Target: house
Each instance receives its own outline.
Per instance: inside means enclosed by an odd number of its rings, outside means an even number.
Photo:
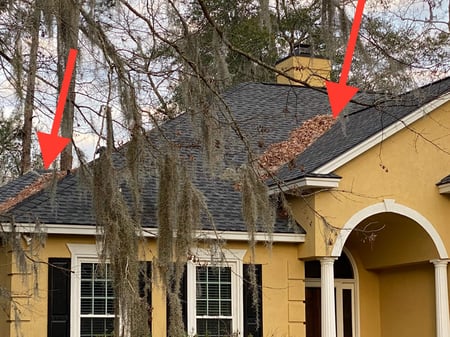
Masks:
[[[250,259],[247,230],[241,215],[240,191],[228,181],[211,177],[206,170],[198,169],[195,182],[204,194],[215,222],[215,229],[205,222],[197,234],[202,237],[222,239],[222,250],[227,262],[219,275],[213,267],[202,268],[188,261],[183,284],[184,322],[188,335],[219,336],[235,334],[258,337],[397,337],[450,336],[448,263],[450,246],[450,77],[395,97],[366,93],[358,94],[339,120],[287,163],[280,163],[275,175],[267,181],[271,195],[285,194],[296,223],[294,229],[281,213],[273,229],[271,250],[266,247],[268,236],[263,228],[257,228],[255,266],[259,293],[258,310],[251,305],[246,273]],[[35,258],[42,262],[37,275],[38,293],[29,288],[31,281],[25,281],[16,256],[4,242],[0,258],[0,285],[11,292],[11,300],[3,303],[4,310],[0,314],[0,330],[3,336],[13,337],[19,328],[25,337],[104,336],[111,328],[114,317],[111,305],[113,298],[107,273],[100,277],[94,272],[98,259],[95,222],[90,193],[83,188],[76,173],[61,174],[53,197],[43,186],[50,180],[49,172],[31,172],[0,188],[1,223],[4,231],[15,231],[25,247],[33,247],[36,222],[47,238]],[[285,141],[293,130],[320,115],[330,114],[327,96],[323,89],[299,86],[280,76],[284,84],[246,83],[229,90],[224,96],[252,150],[262,156],[271,145]],[[144,205],[142,219],[147,239],[144,249],[146,259],[151,261],[156,251],[156,175],[149,174],[142,187]],[[291,76],[302,76],[304,68],[316,69],[301,79],[305,82],[314,77],[314,85],[320,87],[322,82],[315,75],[327,69],[330,63],[299,53],[279,64]],[[154,337],[166,336],[166,298],[163,290],[154,282],[151,291],[151,330]],[[182,144],[196,144],[189,116],[181,115],[163,125]],[[246,160],[245,151],[233,135],[229,135],[225,150],[226,165],[238,165]],[[209,261],[214,254],[209,250],[192,247],[200,260]],[[210,299],[203,290],[223,288],[223,292]],[[191,155],[200,156],[201,148],[190,146]]]

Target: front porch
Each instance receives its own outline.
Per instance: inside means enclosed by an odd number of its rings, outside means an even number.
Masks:
[[[338,235],[329,255],[305,261],[306,337],[422,337],[427,336],[450,337],[448,286],[448,256],[442,241],[432,225],[420,214],[392,201],[371,206],[354,215],[345,225]]]

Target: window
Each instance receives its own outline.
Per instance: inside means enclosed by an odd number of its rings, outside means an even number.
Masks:
[[[70,337],[104,337],[113,335],[114,323],[114,297],[110,273],[109,269],[107,265],[103,268],[99,265],[97,249],[95,245],[79,244],[67,244],[72,256],[71,261],[72,270],[71,281],[71,312]]]
[[[223,250],[224,262],[215,262],[209,251],[199,250],[194,254],[200,261],[193,262],[189,262],[187,266],[188,290],[187,299],[196,299],[188,302],[188,321],[187,331],[190,336],[196,335],[200,337],[225,337],[243,334],[243,291],[242,282],[243,268],[242,259],[246,251],[238,250]]]
[[[71,269],[70,282],[64,282],[66,290],[70,285],[70,305],[68,309],[70,317],[70,337],[105,337],[114,336],[115,305],[111,274],[108,264],[103,267],[98,262],[98,253],[95,245],[83,244],[67,244],[71,254],[71,259],[64,264],[65,268]],[[148,323],[151,331],[151,286],[149,282],[151,278],[151,262],[142,262],[139,277],[139,293],[143,303],[148,311]],[[49,308],[55,319],[49,320],[49,336],[60,337],[62,329],[67,329],[67,321],[61,328],[58,324],[61,320],[60,310],[52,310],[59,307],[53,298],[49,298]],[[59,289],[63,280],[58,281],[60,277],[51,276],[52,281]],[[55,268],[49,269],[50,275],[59,274]],[[59,259],[52,259],[51,262],[57,263]],[[49,284],[49,290],[56,287]],[[54,294],[63,294],[61,290]]]
[[[80,298],[80,337],[90,337],[111,336],[114,328],[114,296],[110,274],[109,266],[107,265],[102,269],[98,263],[81,263]]]
[[[205,266],[196,268],[196,314],[197,336],[203,336],[215,337],[224,336],[228,336],[232,334],[232,296],[231,291],[232,287],[231,276],[231,267],[209,267]]]

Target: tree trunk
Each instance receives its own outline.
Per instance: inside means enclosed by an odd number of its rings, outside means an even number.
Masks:
[[[20,174],[24,174],[31,169],[31,147],[32,123],[34,103],[34,98],[37,67],[37,56],[39,41],[39,29],[41,12],[40,5],[40,1],[36,1],[34,6],[31,26],[30,30],[31,38],[31,43],[29,61],[29,66],[25,101],[24,108],[24,120],[22,132],[22,153]]]
[[[58,74],[59,86],[61,86],[66,66],[68,54],[70,49],[77,49],[78,44],[79,19],[80,15],[78,7],[73,1],[58,0],[57,30],[58,34],[57,40],[58,48]],[[74,108],[75,96],[76,98],[75,89],[76,68],[75,67],[70,84],[70,88],[65,106],[61,127],[61,137],[72,138],[73,134]],[[70,142],[61,154],[60,169],[64,171],[72,168],[73,161],[72,146]]]

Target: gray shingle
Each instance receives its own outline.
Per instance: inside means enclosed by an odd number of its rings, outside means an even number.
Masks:
[[[437,186],[450,183],[450,175],[447,176],[442,179],[436,184]]]
[[[394,99],[381,100],[377,102],[375,106],[350,113],[344,117],[301,154],[296,159],[293,165],[288,166],[286,165],[280,169],[277,175],[279,179],[286,182],[294,180],[314,171],[372,136],[416,110],[425,104],[437,98],[446,93],[450,92],[450,77],[431,84],[399,96]]]
[[[0,187],[0,203],[4,202],[10,198],[15,196],[27,187],[33,184],[45,171],[40,170],[38,171],[31,171],[22,176],[15,179]]]
[[[240,132],[249,144],[250,150],[254,155],[261,154],[271,144],[286,140],[292,130],[314,116],[331,113],[326,92],[322,90],[300,87],[259,83],[245,83],[235,87],[224,95]],[[383,100],[383,96],[371,94],[358,94],[353,102],[347,108],[344,126],[338,123],[322,136],[295,160],[296,169],[290,171],[286,166],[281,169],[279,176],[287,181],[312,173],[317,168],[389,125],[441,94],[450,90],[450,78],[402,96],[396,100]],[[209,174],[202,164],[203,150],[190,122],[191,117],[185,114],[167,122],[161,127],[170,138],[182,146],[182,155],[193,157],[192,169],[195,173],[194,183],[204,194],[217,229],[221,231],[246,231],[241,214],[241,199],[240,192],[235,190],[232,182],[222,180]],[[30,222],[36,219],[47,224],[91,225],[95,223],[90,192],[80,183],[78,174],[69,174],[58,183],[55,197],[52,199],[49,192],[44,190],[17,205],[11,212],[18,222]],[[147,161],[147,170],[142,182],[143,226],[155,228],[157,207],[157,180],[154,165]],[[248,159],[248,153],[240,137],[234,132],[230,132],[226,116],[228,111],[224,110],[220,112],[224,137],[225,163],[226,167],[237,167]],[[291,232],[285,221],[279,220],[276,225],[275,232]],[[121,154],[115,154],[114,161],[118,168],[125,163]],[[158,144],[158,137],[154,131],[149,133],[150,144]],[[126,200],[131,201],[131,195],[124,185],[123,193]],[[12,193],[0,188],[0,198],[4,198]],[[203,229],[210,229],[212,225],[205,221],[203,225]],[[372,103],[377,103],[375,107],[367,107]],[[21,185],[20,179],[13,184]]]

